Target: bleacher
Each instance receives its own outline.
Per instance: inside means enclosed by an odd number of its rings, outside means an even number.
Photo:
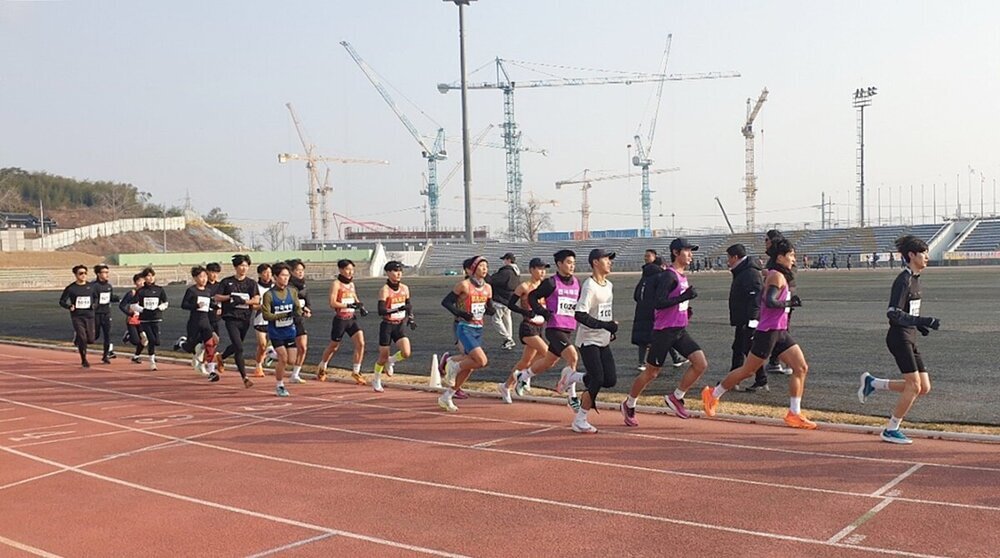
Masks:
[[[972,231],[954,250],[960,252],[989,252],[1000,251],[1000,220],[985,220],[978,222]]]

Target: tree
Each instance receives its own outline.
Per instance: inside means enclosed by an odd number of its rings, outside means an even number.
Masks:
[[[264,241],[267,243],[269,250],[274,251],[279,249],[283,243],[285,230],[284,223],[277,222],[269,225],[262,231],[264,237]]]
[[[230,222],[228,214],[224,212],[218,207],[214,207],[207,214],[203,216],[204,221],[209,225],[228,235],[238,242],[242,242],[242,232],[240,228]]]
[[[128,218],[136,216],[145,200],[142,196],[138,195],[134,187],[123,185],[112,185],[111,187],[97,195],[98,205],[103,207],[105,213],[110,220],[115,220]]]
[[[551,218],[550,214],[541,210],[543,202],[530,196],[527,203],[519,208],[520,220],[523,224],[523,229],[519,232],[520,238],[517,240],[524,240],[530,242],[537,242],[538,233],[543,230],[547,230],[552,228]]]

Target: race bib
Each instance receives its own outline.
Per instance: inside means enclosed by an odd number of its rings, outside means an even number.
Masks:
[[[558,297],[557,302],[557,314],[563,316],[574,317],[577,303],[576,299],[568,297]]]
[[[486,306],[486,302],[473,302],[471,305],[471,313],[475,321],[481,321],[485,314]]]
[[[610,302],[599,304],[598,309],[598,319],[602,321],[611,321],[613,316],[613,304]]]
[[[160,303],[159,298],[157,297],[143,297],[143,309],[153,311],[151,310],[156,310]]]
[[[203,312],[208,312],[210,308],[211,298],[203,296],[197,296],[196,300],[197,302],[197,307],[198,311]]]
[[[282,318],[275,320],[275,326],[279,328],[286,327],[293,325],[293,317],[288,317],[286,318]]]
[[[915,300],[911,300],[909,304],[910,312],[909,312],[912,316],[919,317],[920,315],[921,300],[919,298]]]
[[[786,302],[791,300],[792,293],[789,290],[786,294]],[[784,310],[785,314],[790,314],[791,310],[791,306],[786,306]]]
[[[351,297],[346,297],[341,300],[342,304],[349,305],[354,304],[355,299]],[[347,314],[353,314],[355,309],[351,308],[343,308],[338,311]]]
[[[92,300],[90,296],[78,296],[75,300],[75,308],[80,310],[92,308],[91,307]]]
[[[390,320],[396,321],[400,321],[404,319],[406,315],[405,310],[400,309],[405,305],[401,303],[394,305],[389,309],[393,312],[388,315]]]
[[[305,300],[303,299],[299,299],[299,306],[300,308],[304,308],[305,306]]]
[[[111,293],[109,292],[103,292],[99,293],[99,304],[104,305],[109,304],[111,299]]]
[[[241,293],[235,292],[231,294],[231,302],[238,308],[244,309],[249,308],[248,302],[250,298],[250,295],[246,293]]]
[[[760,321],[756,320],[750,320],[748,323],[748,327],[752,329],[756,329]]]

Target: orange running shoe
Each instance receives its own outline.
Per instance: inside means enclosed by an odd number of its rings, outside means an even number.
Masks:
[[[803,414],[793,414],[789,409],[789,411],[784,418],[784,423],[790,427],[811,430],[817,428],[817,424],[809,419]]]
[[[359,372],[352,372],[351,376],[354,380],[357,385],[367,385],[367,382],[364,376]]]
[[[221,353],[217,352],[215,355],[216,369],[216,373],[221,374],[224,370],[224,360]]]
[[[258,378],[265,377],[265,374],[263,369],[261,365],[258,365],[255,369],[253,376]]]
[[[705,415],[709,417],[713,417],[716,415],[719,399],[713,396],[713,387],[705,386],[702,391],[701,395],[704,408]]]

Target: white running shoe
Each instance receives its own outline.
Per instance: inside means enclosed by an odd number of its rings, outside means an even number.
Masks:
[[[155,362],[155,357],[150,357],[150,370],[152,371],[156,371],[157,369],[156,360]]]
[[[450,396],[449,398],[446,393],[442,393],[442,394],[438,399],[438,404],[440,408],[446,411],[451,412],[458,412],[458,407],[454,405],[454,404]]]
[[[395,359],[391,356],[390,356],[384,368],[384,372],[385,372],[387,376],[392,377],[394,374],[394,369]]]
[[[447,363],[445,369],[446,373],[442,383],[447,387],[452,387],[455,385],[456,377],[460,370],[460,365],[456,360],[450,359]]]
[[[502,382],[497,384],[497,389],[501,396],[503,402],[507,404],[512,404],[511,389],[507,387],[506,383]]]
[[[298,374],[294,374],[290,377],[289,382],[295,384],[303,384],[307,383],[307,381],[299,376]]]
[[[528,393],[531,393],[532,389],[531,384],[531,379],[530,377],[525,380],[524,385],[524,391]]]
[[[571,427],[574,432],[581,433],[590,433],[590,434],[598,432],[597,428],[593,426],[588,422],[586,418],[581,419],[578,417],[573,420]]]
[[[556,385],[556,393],[560,395],[564,394],[564,393],[572,383],[571,378],[575,371],[568,366],[567,366],[562,369],[560,378]]]
[[[374,391],[380,393],[384,392],[384,389],[382,385],[381,378],[376,374],[372,381],[372,387]]]
[[[199,342],[195,347],[194,354],[194,358],[199,361],[203,362],[205,357],[205,348],[204,343]]]

